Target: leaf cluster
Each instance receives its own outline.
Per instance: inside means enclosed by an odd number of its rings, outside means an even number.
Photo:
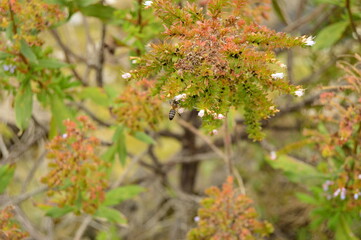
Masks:
[[[278,33],[263,26],[253,17],[264,11],[265,2],[261,1],[254,4],[244,0],[230,1],[217,0],[209,1],[203,8],[199,8],[194,4],[187,3],[182,9],[167,0],[156,0],[152,5],[154,12],[164,23],[166,40],[161,43],[150,45],[150,51],[141,58],[138,68],[131,73],[137,78],[151,77],[156,79],[156,86],[152,94],[171,99],[178,95],[183,94],[187,96],[181,103],[182,107],[190,110],[194,109],[206,111],[203,120],[203,128],[210,132],[221,125],[222,121],[214,117],[220,114],[226,116],[231,106],[243,111],[249,135],[253,139],[258,140],[262,138],[260,121],[273,115],[276,110],[271,96],[275,93],[294,93],[299,87],[290,85],[287,81],[281,78],[272,78],[272,74],[282,69],[281,64],[276,58],[274,50],[281,48],[290,48],[296,46],[305,46],[304,38],[298,37],[292,37],[284,33]],[[223,10],[230,7],[230,11]]]

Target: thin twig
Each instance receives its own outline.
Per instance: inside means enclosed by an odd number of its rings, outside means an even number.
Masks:
[[[323,4],[318,7],[312,12],[309,15],[305,16],[302,17],[298,19],[291,24],[290,24],[282,30],[284,31],[282,32],[290,32],[294,31],[298,29],[305,24],[306,24],[312,21],[316,18],[320,16],[320,14],[324,12],[327,5],[325,4]]]
[[[209,138],[204,135],[198,130],[195,127],[181,119],[182,118],[178,118],[177,122],[184,127],[188,129],[203,140],[212,150],[226,162],[226,157],[224,153],[215,145],[211,142]]]
[[[3,203],[1,203],[0,208],[3,208],[7,206],[12,204],[17,205],[36,195],[37,195],[46,191],[49,189],[48,186],[43,186],[33,190],[25,193],[15,197],[16,198],[9,198]]]
[[[104,52],[105,46],[105,41],[106,31],[107,27],[105,23],[102,23],[101,37],[101,41],[99,50],[98,55],[98,61],[96,75],[96,82],[98,87],[102,87],[103,85],[103,67],[105,59],[105,50]]]
[[[357,29],[357,28],[353,19],[352,13],[351,9],[350,0],[346,0],[346,2],[345,3],[349,18],[351,26],[351,27],[357,38],[361,45],[361,37],[358,32]]]
[[[30,170],[22,185],[21,192],[21,193],[25,193],[26,190],[35,174],[35,173],[40,166],[42,162],[43,162],[47,153],[47,152],[45,149],[42,154],[39,157],[34,163],[33,167]]]
[[[74,240],[80,240],[88,226],[91,222],[92,220],[92,216],[88,215],[87,215],[78,229],[74,237]]]

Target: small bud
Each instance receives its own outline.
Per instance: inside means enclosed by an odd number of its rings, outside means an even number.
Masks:
[[[198,113],[198,116],[202,118],[204,116],[205,112],[204,110],[200,110]]]
[[[213,129],[211,133],[214,135],[218,134],[218,130],[214,129],[214,131]]]
[[[271,74],[271,77],[274,79],[283,79],[284,77],[284,73],[274,73],[276,74]]]
[[[303,36],[302,38],[303,44],[304,42],[306,46],[313,46],[315,44],[314,37],[310,36],[309,37]]]
[[[199,222],[200,218],[199,216],[195,216],[194,219],[195,222]]]
[[[177,101],[184,100],[186,98],[186,94],[184,93],[179,95],[178,95],[174,97],[174,100]]]
[[[149,7],[152,5],[153,1],[145,1],[144,4],[144,6]]]
[[[63,139],[64,137],[64,139],[68,137],[68,136],[65,132],[62,136]]]
[[[122,73],[122,78],[127,79],[128,79],[132,76],[131,75],[130,73],[124,73],[123,75]]]
[[[295,91],[294,94],[299,97],[303,96],[304,95],[304,91],[306,90],[303,89],[299,89]]]
[[[272,160],[276,160],[277,156],[276,152],[275,151],[271,151],[270,154],[270,159]]]
[[[221,119],[220,120],[225,118],[225,116],[221,114],[218,114],[217,119]]]

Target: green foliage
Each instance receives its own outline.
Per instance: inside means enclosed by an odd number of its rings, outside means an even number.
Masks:
[[[342,21],[335,23],[328,26],[321,30],[316,39],[316,43],[314,47],[317,50],[328,48],[334,45],[337,41],[341,39],[342,35],[345,31],[349,24],[349,22],[347,21]]]
[[[32,92],[29,79],[24,79],[18,92],[17,93],[15,100],[15,107],[16,123],[18,127],[22,130],[26,129],[27,126],[32,114],[33,102],[33,92]]]
[[[237,193],[237,190],[233,186],[233,181],[232,177],[229,177],[221,190],[215,187],[212,187],[206,190],[208,197],[202,200],[201,207],[198,211],[197,222],[198,220],[198,226],[188,232],[188,240],[216,240],[221,239],[225,240],[248,239],[262,239],[274,231],[271,224],[267,222],[262,222],[257,220],[257,213],[252,206],[252,201],[247,196]]]
[[[246,4],[242,1],[210,1],[207,7],[207,11],[203,11],[192,4],[186,4],[182,9],[166,0],[153,1],[152,7],[155,13],[163,22],[166,29],[164,34],[168,39],[162,43],[150,45],[151,50],[141,58],[138,68],[132,72],[138,80],[147,77],[154,77],[158,80],[152,94],[171,99],[181,99],[180,106],[190,110],[195,109],[201,111],[200,115],[203,119],[203,128],[210,132],[219,127],[222,123],[221,119],[228,114],[231,107],[244,110],[244,115],[250,137],[259,141],[262,137],[260,121],[270,117],[277,111],[270,96],[274,92],[294,94],[299,87],[293,86],[283,79],[283,73],[273,74],[282,66],[276,59],[273,50],[279,48],[289,48],[295,46],[305,46],[307,41],[306,37],[298,38],[291,37],[283,33],[277,33],[258,24],[260,14],[265,8],[262,1],[257,5]],[[228,4],[236,6],[230,14],[222,12]]]
[[[0,167],[0,194],[3,194],[5,191],[7,187],[11,181],[13,177],[15,170],[15,166],[13,165],[3,165],[1,166]]]

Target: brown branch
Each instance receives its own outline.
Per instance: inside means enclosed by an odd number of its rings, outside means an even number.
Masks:
[[[77,55],[70,50],[62,41],[59,35],[55,29],[50,29],[50,31],[52,35],[55,39],[58,44],[63,51],[64,52],[65,60],[68,64],[72,64],[69,55],[73,55],[72,56],[82,60],[83,62],[87,63],[87,61],[83,58]],[[75,77],[76,78],[85,86],[89,85],[88,84],[79,74],[72,66],[70,69]],[[91,65],[87,64],[88,65],[90,66]]]
[[[106,29],[106,24],[102,23],[101,38],[101,42],[99,51],[98,56],[98,61],[96,75],[96,82],[98,87],[103,87],[103,67],[105,59],[105,53],[104,48],[105,50],[105,43]]]
[[[346,0],[345,4],[346,6],[347,11],[348,13],[351,26],[351,27],[357,38],[361,45],[361,36],[358,34],[357,29],[357,28],[353,19],[350,3],[350,0]]]
[[[309,15],[301,17],[294,22],[283,29],[283,32],[292,32],[298,29],[305,24],[309,23],[320,16],[325,10],[327,8],[327,4],[323,4],[318,7],[312,12]]]

